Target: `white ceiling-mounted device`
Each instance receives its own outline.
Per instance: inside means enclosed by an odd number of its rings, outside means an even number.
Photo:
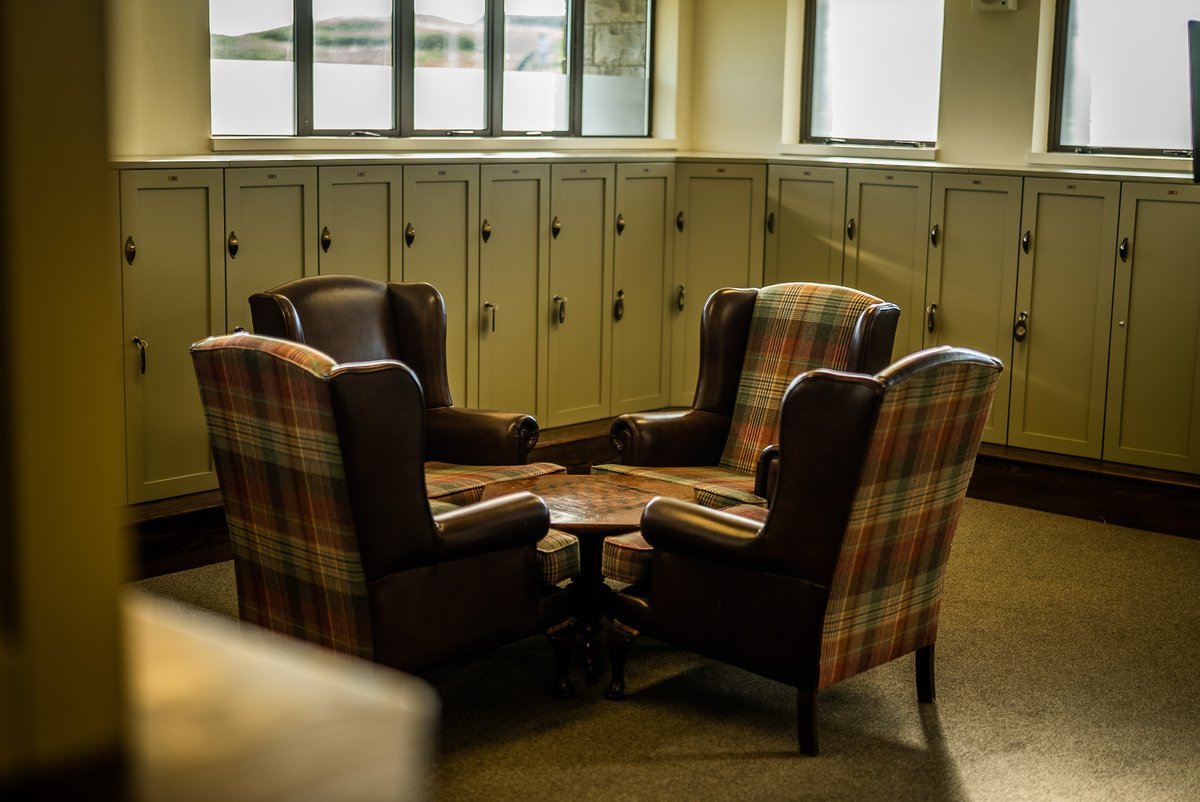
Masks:
[[[987,11],[1016,11],[1018,0],[971,0],[971,5],[974,10]]]

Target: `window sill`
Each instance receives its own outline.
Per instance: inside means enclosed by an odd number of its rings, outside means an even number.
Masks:
[[[922,148],[891,146],[853,145],[785,144],[780,145],[780,153],[787,155],[818,157],[837,157],[847,159],[879,160],[883,159],[905,161],[936,161],[938,153],[936,147]]]
[[[329,153],[334,152],[396,154],[419,153],[469,153],[478,155],[492,153],[567,151],[642,151],[655,150],[672,151],[676,149],[675,139],[604,137],[472,137],[258,137],[212,137],[212,151],[220,153]]]
[[[1118,173],[1148,172],[1159,173],[1177,173],[1190,177],[1193,164],[1189,158],[1157,156],[1137,156],[1118,154],[1079,154],[1060,152],[1030,152],[1026,161],[1030,166],[1069,168]]]

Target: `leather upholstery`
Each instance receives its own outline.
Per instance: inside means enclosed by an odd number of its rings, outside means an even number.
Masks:
[[[412,369],[395,360],[337,364],[325,354],[292,342],[243,333],[210,338],[191,347],[229,527],[242,617],[249,622],[414,673],[540,632],[559,638],[560,692],[567,689],[565,643],[571,620],[566,592],[541,581],[537,544],[548,533],[549,515],[543,500],[529,493],[518,493],[434,515],[425,491],[422,432],[425,407],[420,383]]]
[[[1001,367],[999,360],[969,350],[941,347],[912,354],[874,376],[827,370],[810,371],[793,380],[782,402],[780,439],[769,508],[718,511],[662,497],[649,503],[642,517],[640,534],[652,549],[647,579],[616,594],[613,606],[611,699],[624,695],[624,653],[631,638],[644,633],[798,687],[801,749],[815,754],[815,695],[817,690],[914,651],[923,652],[917,679],[932,700],[932,648],[936,639],[943,572]]]
[[[346,275],[329,275],[299,278],[249,298],[255,333],[301,342],[322,351],[339,363],[387,359],[401,361],[413,370],[425,391],[426,417],[426,459],[468,465],[505,465],[525,463],[539,436],[537,419],[528,414],[455,407],[451,398],[446,362],[446,320],[444,302],[434,286],[424,283],[385,283],[366,278]]]

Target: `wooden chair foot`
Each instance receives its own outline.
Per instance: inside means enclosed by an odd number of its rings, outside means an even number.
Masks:
[[[797,721],[799,750],[803,755],[814,756],[818,755],[816,691],[797,690]]]
[[[614,701],[619,701],[625,699],[625,663],[632,642],[638,634],[614,621],[609,629],[608,639],[610,655],[610,682],[605,691],[605,698]]]
[[[934,661],[935,648],[934,644],[919,648],[916,652],[916,677],[918,701],[922,703],[929,703],[935,700],[935,684]]]
[[[567,626],[546,635],[551,645],[555,660],[555,677],[553,694],[557,698],[564,699],[573,697],[575,692],[569,676],[570,655],[574,638],[573,627]]]

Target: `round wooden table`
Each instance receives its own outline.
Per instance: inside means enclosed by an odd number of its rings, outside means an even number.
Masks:
[[[580,548],[580,573],[568,586],[572,599],[573,611],[583,637],[586,681],[594,685],[599,678],[597,639],[602,622],[606,596],[609,591],[601,572],[601,558],[604,537],[636,531],[639,527],[642,512],[649,501],[659,495],[691,502],[695,500],[693,489],[688,485],[619,474],[551,474],[488,485],[483,494],[484,499],[526,490],[541,497],[549,508],[551,528],[578,536]]]

